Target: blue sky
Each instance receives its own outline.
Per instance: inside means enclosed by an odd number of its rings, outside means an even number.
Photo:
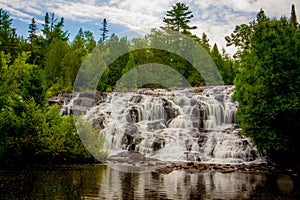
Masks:
[[[109,33],[121,34],[125,35],[131,31],[134,31],[142,35],[148,33],[150,29],[163,25],[162,20],[166,13],[178,0],[78,0],[0,0],[0,6],[3,10],[8,11],[13,19],[13,26],[17,28],[17,34],[27,37],[28,25],[31,21],[32,17],[36,17],[39,27],[40,32],[44,18],[46,12],[53,13],[58,17],[64,17],[65,21],[65,30],[68,30],[72,39],[75,36],[80,28],[92,31],[96,40],[99,40],[99,30],[103,18],[107,18]],[[273,17],[290,16],[290,9],[292,4],[296,5],[297,16],[300,16],[297,8],[300,8],[300,2],[295,0],[182,0],[188,6],[195,16],[190,24],[198,26],[194,33],[201,36],[204,31],[208,36],[211,44],[216,42],[220,48],[225,47],[226,43],[224,37],[232,32],[236,25],[251,22],[262,7],[268,16]],[[226,49],[229,53],[233,49]]]

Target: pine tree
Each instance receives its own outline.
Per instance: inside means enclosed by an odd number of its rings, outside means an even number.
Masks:
[[[191,11],[189,11],[189,8],[183,3],[176,3],[176,5],[171,7],[173,8],[167,12],[166,17],[163,18],[163,22],[167,25],[164,27],[160,27],[163,29],[171,29],[171,30],[180,32],[186,34],[191,34],[189,30],[193,30],[197,28],[196,26],[189,26],[188,24],[193,17],[193,15]]]
[[[80,28],[76,36],[77,38],[77,36],[81,38],[84,38],[84,36],[82,28]]]
[[[297,28],[297,19],[295,9],[294,3],[292,6],[291,13],[291,20],[290,18],[291,22],[291,23],[295,31]]]
[[[46,13],[45,18],[45,22],[43,25],[44,29],[42,31],[45,36],[48,45],[55,39],[59,39],[65,41],[66,41],[69,39],[69,35],[68,31],[63,31],[62,29],[64,25],[64,18],[62,17],[58,23],[58,19],[53,12],[51,15],[51,19],[50,20],[49,15],[50,14]]]
[[[263,10],[261,9],[259,13],[257,14],[257,18],[256,19],[257,23],[260,23],[268,19]]]
[[[0,51],[4,51],[6,54],[10,54],[12,58],[11,61],[12,63],[16,57],[17,58],[19,51],[18,49],[19,41],[17,37],[16,30],[15,28],[12,28],[12,19],[11,19],[9,14],[1,9],[0,10]]]
[[[30,25],[29,23],[29,31],[28,29],[29,35],[29,39],[32,44],[33,42],[33,40],[36,39],[37,35],[36,34],[37,28],[38,30],[37,25],[35,19],[36,18],[32,18],[32,21]]]
[[[93,33],[90,31],[84,31],[84,33],[85,47],[89,53],[90,52],[96,47],[96,42],[94,38]]]
[[[104,42],[108,37],[108,35],[107,35],[109,31],[108,32],[107,26],[107,22],[106,18],[104,18],[102,23],[102,27],[100,28],[101,36],[101,41]]]
[[[45,23],[41,25],[44,27],[42,31],[45,36],[47,36],[49,34],[50,30],[49,24],[50,24],[48,11],[45,15],[44,22]]]
[[[203,32],[201,39],[201,43],[205,49],[209,52],[210,49],[209,40],[206,34]]]

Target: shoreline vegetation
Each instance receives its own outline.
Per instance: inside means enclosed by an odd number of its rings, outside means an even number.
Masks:
[[[191,38],[202,46],[215,63],[226,85],[235,85],[234,98],[239,104],[237,119],[242,128],[244,135],[253,139],[260,150],[265,151],[272,161],[283,166],[295,166],[299,169],[300,136],[298,133],[300,129],[300,102],[299,98],[300,84],[300,29],[293,4],[290,18],[283,17],[279,19],[267,17],[262,9],[258,12],[257,18],[248,24],[237,25],[233,33],[225,38],[228,46],[236,46],[237,52],[231,57],[224,50],[221,54],[217,45],[210,46],[208,37],[204,32],[200,38],[190,32],[198,27],[188,25],[193,16],[188,7],[182,3],[177,3],[168,11],[166,16],[163,20],[165,26],[158,29],[154,29],[144,38],[135,38],[131,40],[120,38],[114,34],[108,37],[107,20],[103,20],[101,31],[102,36],[99,42],[95,41],[92,32],[80,29],[72,42],[69,37],[68,31],[64,30],[64,18],[59,19],[53,14],[46,13],[42,30],[42,35],[38,35],[38,28],[34,17],[28,27],[29,37],[25,38],[16,34],[16,28],[12,27],[12,20],[8,12],[0,9],[0,157],[1,165],[20,164],[47,164],[96,163],[96,159],[88,152],[81,142],[75,126],[73,116],[62,117],[58,106],[47,106],[47,99],[62,93],[72,92],[77,73],[82,63],[97,45],[100,55],[110,57],[117,55],[120,47],[128,52],[110,64],[97,84],[97,90],[103,92],[111,92],[119,79],[130,70],[145,63],[160,63],[169,66],[184,76],[191,86],[205,86],[205,80],[189,62],[174,53],[152,49],[143,49],[129,52],[129,49],[148,46],[152,43],[168,37],[168,31],[179,32]],[[145,86],[157,88],[162,86],[154,83]],[[98,130],[86,129],[90,133],[95,134]],[[93,74],[93,71],[86,71],[85,74]]]

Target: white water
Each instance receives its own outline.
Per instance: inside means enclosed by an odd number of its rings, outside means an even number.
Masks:
[[[99,133],[106,138],[107,146],[109,146],[111,155],[133,148],[147,157],[173,161],[177,160],[184,161],[197,161],[219,163],[229,163],[258,162],[263,160],[259,155],[256,148],[250,139],[242,136],[236,122],[237,103],[233,102],[231,97],[232,93],[232,86],[218,86],[214,87],[203,87],[201,92],[195,93],[190,89],[167,90],[159,89],[154,90],[148,89],[142,89],[135,93],[111,93],[97,106],[92,107],[85,115],[85,119],[96,121],[100,119],[102,129]]]

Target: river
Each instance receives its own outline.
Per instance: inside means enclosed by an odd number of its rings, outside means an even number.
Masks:
[[[188,173],[184,170],[176,170],[168,174],[161,174],[150,172],[126,172],[110,165],[105,165],[95,164],[93,165],[48,166],[38,166],[27,168],[2,168],[0,171],[0,199],[73,199],[300,199],[300,177],[296,176],[278,173],[275,174],[236,172],[224,174],[223,173],[211,170],[195,173]]]

